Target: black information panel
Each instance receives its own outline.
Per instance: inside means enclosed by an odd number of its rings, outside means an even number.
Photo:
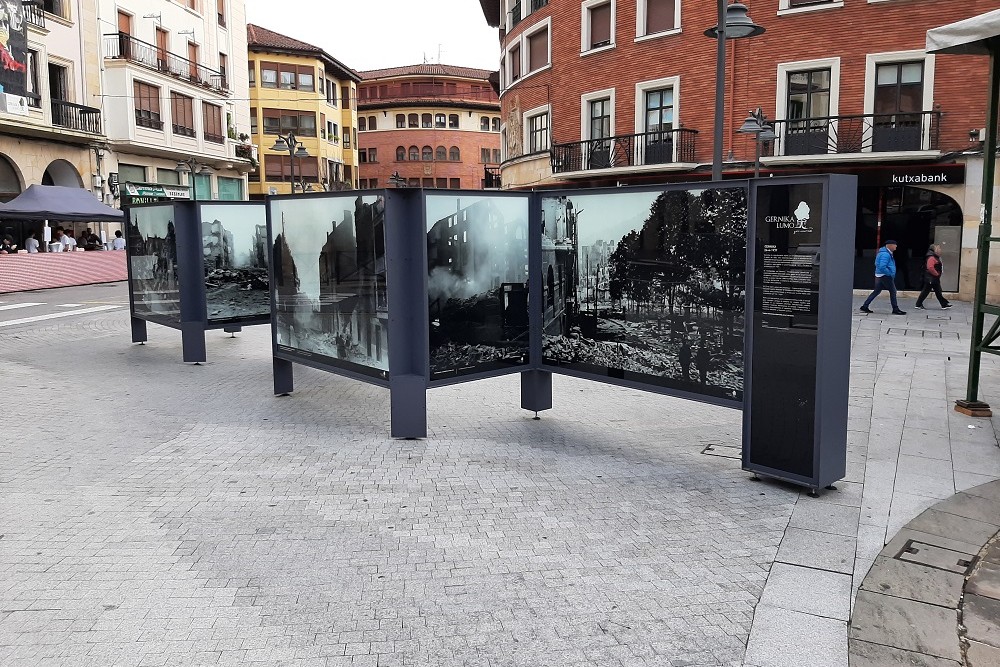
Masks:
[[[823,222],[823,183],[760,186],[757,191],[754,270],[752,367],[753,389],[750,399],[750,462],[752,466],[784,472],[794,477],[813,478],[814,471],[817,358],[821,252],[821,233]]]

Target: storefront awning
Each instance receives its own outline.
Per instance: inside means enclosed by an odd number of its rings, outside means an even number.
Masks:
[[[927,31],[926,42],[927,53],[940,53],[962,55],[989,55],[993,51],[1000,50],[1000,10],[995,10],[974,17],[936,28]]]

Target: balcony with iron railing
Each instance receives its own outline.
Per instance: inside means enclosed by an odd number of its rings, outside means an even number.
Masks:
[[[663,165],[678,163],[693,163],[695,159],[695,143],[698,130],[679,128],[673,130],[649,132],[558,144],[553,144],[551,152],[552,173],[563,173],[602,169]]]
[[[42,29],[46,29],[45,16],[45,10],[38,4],[29,4],[25,3],[22,5],[23,9],[25,22],[29,25]]]
[[[104,34],[104,58],[116,60],[124,60],[186,81],[190,83],[220,91],[228,91],[228,82],[226,76],[220,72],[195,62],[124,33]]]
[[[51,100],[52,124],[56,126],[87,133],[100,135],[102,131],[101,126],[102,115],[100,109],[80,105],[61,100]]]
[[[508,30],[512,30],[522,19],[521,14],[521,2],[512,5],[508,13]]]
[[[779,120],[773,122],[776,138],[769,150],[765,149],[766,157],[816,156],[851,154],[938,151],[941,111],[882,113]]]

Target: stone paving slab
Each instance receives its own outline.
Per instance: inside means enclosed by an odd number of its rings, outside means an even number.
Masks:
[[[183,365],[178,332],[150,325],[150,344],[131,346],[123,311],[3,329],[0,340],[6,355],[0,390],[12,397],[0,457],[0,665],[262,665],[292,667],[320,665],[664,665],[693,667],[811,665],[848,666],[847,614],[864,577],[895,530],[945,494],[1000,476],[995,420],[978,422],[952,412],[946,398],[961,393],[967,361],[967,304],[957,304],[953,320],[933,324],[956,338],[924,339],[888,334],[888,326],[931,327],[922,317],[854,318],[848,482],[814,500],[785,484],[752,482],[732,458],[702,455],[705,446],[739,447],[740,413],[557,376],[554,408],[537,423],[517,407],[518,381],[509,377],[435,390],[428,394],[430,435],[417,443],[388,439],[388,395],[378,388],[299,367],[292,397],[271,397],[270,343],[267,328],[251,328],[234,338],[210,331],[207,365]],[[980,546],[912,530],[904,534],[976,553]],[[991,357],[984,365],[983,386],[1000,386],[1000,368]],[[987,517],[948,515],[966,521],[970,539]],[[872,656],[907,656],[871,645]],[[970,496],[995,499],[988,490],[969,489]],[[937,377],[932,391],[913,378]]]

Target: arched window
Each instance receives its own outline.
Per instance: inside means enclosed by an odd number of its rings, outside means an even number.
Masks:
[[[406,128],[406,119],[404,114],[396,114],[396,128]]]
[[[408,151],[409,155],[409,161],[416,161],[420,159],[420,154],[419,150],[417,146],[411,146]]]
[[[446,118],[445,114],[440,113],[435,115],[435,128],[446,128]]]
[[[498,117],[494,117],[492,120],[492,131],[495,132],[499,132],[500,130],[500,120],[502,120]]]
[[[490,118],[486,116],[481,116],[481,131],[490,131]]]
[[[456,146],[451,146],[449,153],[449,160],[454,161],[460,161],[460,149]]]
[[[439,146],[436,148],[435,159],[439,161],[446,161],[448,157],[447,150],[444,146]]]
[[[402,146],[398,146],[396,150],[396,161],[406,161],[406,149]]]
[[[367,122],[365,117],[362,116],[358,118],[358,131],[367,131]]]
[[[458,114],[450,114],[448,117],[448,127],[454,129],[459,128],[459,118]]]
[[[415,128],[419,127],[419,116],[415,113],[411,113],[408,117],[408,127]]]
[[[433,160],[433,150],[431,146],[423,146],[421,154],[421,159],[425,161],[429,161]]]
[[[377,126],[376,117],[371,115],[368,119],[368,130],[376,130]]]
[[[424,128],[429,128],[433,127],[432,122],[432,115],[429,113],[424,113],[421,117],[421,126]]]

